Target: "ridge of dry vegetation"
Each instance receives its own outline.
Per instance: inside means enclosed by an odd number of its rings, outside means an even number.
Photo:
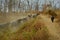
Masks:
[[[7,28],[6,28],[5,32],[3,28],[1,33],[0,31],[0,40],[59,40],[60,36],[59,37],[60,34],[58,30],[60,29],[59,27],[60,25],[59,26],[60,22],[60,13],[59,15],[60,12],[58,11],[56,12],[57,16],[54,21],[54,23],[52,23],[50,19],[50,15],[48,14],[44,14],[46,13],[41,14],[38,16],[29,20],[25,22],[20,25],[19,24],[19,28],[16,32],[12,32]]]
[[[31,20],[26,22],[21,25],[19,30],[17,32],[11,33],[8,31],[5,33],[3,37],[1,35],[0,39],[3,40],[48,40],[49,35],[48,37],[48,31],[46,27],[44,25],[40,20],[42,18],[33,18],[35,19],[31,19]]]

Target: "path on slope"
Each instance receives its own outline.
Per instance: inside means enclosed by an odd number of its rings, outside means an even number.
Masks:
[[[42,18],[42,22],[44,23],[47,28],[49,32],[50,36],[54,36],[49,39],[51,40],[60,40],[60,35],[59,31],[60,33],[59,28],[60,30],[58,23],[54,22],[52,23],[49,17],[45,15],[41,14],[42,15],[38,16]]]

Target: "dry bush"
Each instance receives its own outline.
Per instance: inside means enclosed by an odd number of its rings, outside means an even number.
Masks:
[[[48,10],[44,13],[50,15],[51,16],[55,16],[56,18],[57,14],[55,11],[51,10]]]

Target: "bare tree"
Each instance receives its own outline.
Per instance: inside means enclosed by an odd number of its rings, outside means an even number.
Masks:
[[[29,0],[26,0],[28,5],[28,10],[30,9],[30,5],[29,2],[30,4]]]
[[[7,10],[8,6],[8,0],[5,0],[4,5],[4,13],[6,13],[8,9]]]
[[[1,0],[0,5],[0,11],[1,13],[2,5],[2,0]]]
[[[18,6],[20,13],[22,11],[24,6],[22,5],[24,5],[24,1],[19,0],[19,2]]]
[[[8,6],[9,12],[12,12],[12,0],[9,0]]]
[[[59,7],[60,10],[60,1],[58,1]]]
[[[19,0],[18,7],[18,8],[20,12],[21,4],[21,0]]]
[[[39,1],[40,0],[37,0],[36,3],[35,10],[38,11],[39,9],[39,3],[38,5]]]

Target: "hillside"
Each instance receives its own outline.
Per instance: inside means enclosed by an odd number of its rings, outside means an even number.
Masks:
[[[29,18],[29,20],[24,20],[21,24],[21,22],[17,20],[11,23],[9,21],[9,25],[4,27],[1,28],[3,29],[0,29],[0,40],[60,40],[60,30],[59,32],[60,28],[60,23],[59,19],[60,21],[59,14],[58,15],[55,19],[53,23],[52,23],[50,15],[46,14],[42,13],[44,14],[37,15],[36,17],[34,16]]]

